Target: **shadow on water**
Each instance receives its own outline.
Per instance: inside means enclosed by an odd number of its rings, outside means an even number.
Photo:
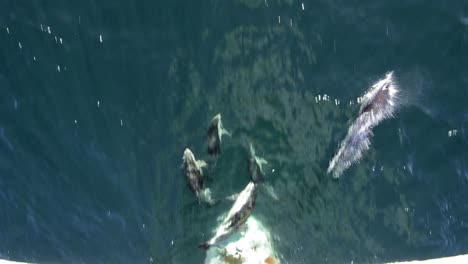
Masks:
[[[461,4],[371,2],[360,5],[341,1],[321,1],[302,4],[294,1],[241,1],[226,3],[215,1],[194,4],[183,1],[122,3],[108,1],[103,3],[22,4],[11,1],[2,4],[0,23],[1,28],[0,103],[0,257],[26,261],[53,262],[118,262],[201,263],[206,254],[196,246],[207,240],[231,204],[223,201],[211,208],[199,204],[189,189],[180,169],[183,148],[188,144],[197,158],[213,163],[206,153],[206,130],[213,115],[222,113],[224,125],[234,136],[223,138],[222,153],[215,166],[207,170],[208,184],[217,199],[239,192],[250,181],[247,169],[248,143],[253,142],[258,155],[268,160],[266,179],[280,199],[274,201],[262,188],[253,214],[270,229],[279,258],[285,263],[306,263],[379,262],[467,253],[466,187],[468,180],[467,126],[466,26],[460,18]],[[329,160],[358,112],[357,98],[388,70],[394,69],[407,103],[394,119],[387,120],[375,129],[371,148],[360,163],[353,166],[337,181],[325,174]],[[458,135],[447,137],[447,132],[457,129]]]

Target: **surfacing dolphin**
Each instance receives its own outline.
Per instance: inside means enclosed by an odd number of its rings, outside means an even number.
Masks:
[[[207,202],[208,204],[212,205],[215,203],[211,197],[211,193],[208,188],[204,188],[204,184],[203,173],[202,169],[207,166],[206,162],[202,160],[196,160],[194,155],[189,148],[185,148],[183,156],[183,170],[186,178],[188,182],[190,188],[195,194],[199,201]]]
[[[248,167],[249,173],[251,177],[251,180],[256,183],[263,183],[261,184],[264,189],[274,200],[279,200],[278,196],[272,185],[267,182],[265,182],[265,173],[263,167],[265,165],[269,163],[263,158],[256,155],[255,150],[252,143],[250,143],[250,156],[248,162]],[[229,199],[233,199],[231,198],[236,196],[234,195],[231,196],[227,198]]]
[[[250,143],[250,147],[249,168],[249,172],[251,176],[253,182],[258,182],[263,180],[264,179],[264,175],[263,166],[264,165],[268,163],[264,158],[256,156],[255,153],[252,143]]]
[[[221,147],[222,135],[226,135],[231,136],[231,133],[226,130],[223,126],[221,119],[221,114],[217,114],[212,120],[208,129],[207,136],[208,153],[212,156],[218,156],[221,152]]]
[[[216,233],[210,240],[198,246],[204,249],[208,249],[212,246],[215,245],[224,240],[236,232],[246,221],[250,215],[255,205],[256,199],[256,185],[254,182],[250,182],[239,195],[227,215],[223,220],[221,224],[217,229]]]
[[[398,92],[398,87],[393,76],[393,72],[388,72],[384,78],[376,82],[370,89],[361,99],[361,106],[358,117],[350,127],[344,140],[341,142],[338,150],[330,162],[327,173],[332,173],[333,177],[337,178],[354,163],[361,159],[364,152],[370,148],[370,138],[373,136],[372,129],[385,119],[393,117],[397,107],[399,104],[399,100],[397,96]]]

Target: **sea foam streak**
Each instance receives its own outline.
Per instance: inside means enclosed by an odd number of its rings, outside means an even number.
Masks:
[[[348,168],[362,157],[364,152],[370,148],[370,138],[373,136],[372,129],[385,119],[392,117],[398,105],[398,88],[393,76],[393,72],[388,72],[384,78],[376,82],[370,89],[361,99],[361,106],[358,117],[350,127],[344,140],[340,143],[340,147],[331,161],[328,168],[327,173],[332,173],[333,177],[337,178]]]

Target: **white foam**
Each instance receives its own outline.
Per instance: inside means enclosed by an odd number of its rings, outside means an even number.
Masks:
[[[456,136],[458,132],[459,131],[455,129],[453,130],[448,131],[448,135],[449,137]]]
[[[278,263],[274,249],[271,240],[270,232],[258,220],[251,216],[245,223],[245,230],[242,234],[238,232],[222,243],[219,244],[219,247],[212,247],[206,252],[205,264],[223,264],[230,260],[242,260],[242,264],[253,264],[264,263],[267,258],[274,258]]]

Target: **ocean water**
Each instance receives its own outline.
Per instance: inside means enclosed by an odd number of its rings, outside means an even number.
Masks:
[[[252,141],[258,155],[268,160],[266,180],[278,196],[277,201],[261,188],[253,214],[270,230],[280,263],[369,263],[437,257],[468,253],[468,71],[468,5],[466,1],[356,1],[334,0],[304,1],[284,0],[190,1],[24,1],[2,0],[0,4],[0,258],[45,263],[203,263],[206,253],[196,246],[207,240],[231,204],[224,201],[211,208],[198,203],[188,187],[180,168],[184,147],[189,146],[197,158],[208,160],[207,183],[215,197],[220,198],[242,190],[249,180],[247,167],[248,147]],[[336,181],[326,174],[328,163],[360,109],[355,100],[390,69],[394,71],[404,103],[394,118],[382,122],[374,131],[371,149]],[[211,117],[221,112],[224,125],[233,135],[223,138],[222,153],[215,162],[206,153],[206,133]]]

